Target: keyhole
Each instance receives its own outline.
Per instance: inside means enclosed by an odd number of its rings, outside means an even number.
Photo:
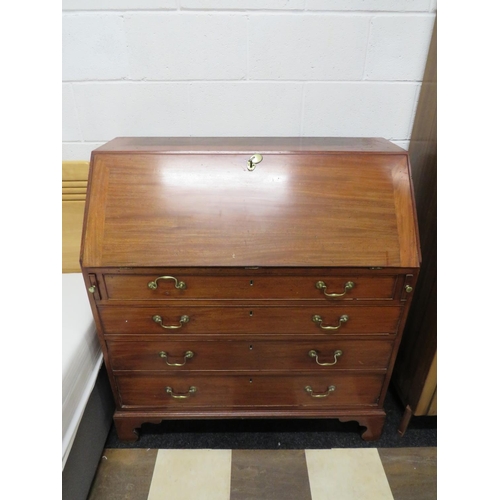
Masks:
[[[250,280],[250,286],[253,286],[253,280]]]
[[[250,377],[249,382],[250,383],[254,382],[253,381]]]
[[[253,315],[253,311],[250,311],[249,314],[251,318]]]
[[[249,350],[252,350],[253,348],[253,347],[251,344],[249,347]]]

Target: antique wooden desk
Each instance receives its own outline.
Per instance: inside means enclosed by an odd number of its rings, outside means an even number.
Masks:
[[[279,417],[354,420],[365,428],[363,439],[378,439],[385,419],[383,404],[420,265],[420,253],[407,152],[383,139],[286,138],[116,138],[92,153],[81,253],[81,264],[117,407],[114,418],[120,440],[134,440],[142,423],[173,419]]]

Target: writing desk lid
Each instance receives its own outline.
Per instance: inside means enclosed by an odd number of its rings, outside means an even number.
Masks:
[[[383,139],[274,138],[260,139],[124,138],[114,140],[93,152],[81,259],[83,267],[318,267],[418,267],[420,262],[417,231],[407,153]],[[253,153],[262,154],[262,160],[251,171],[247,161]]]

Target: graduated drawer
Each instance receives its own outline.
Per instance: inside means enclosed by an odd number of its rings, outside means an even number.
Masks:
[[[330,301],[357,300],[390,300],[394,297],[397,280],[397,275],[381,276],[360,276],[352,275],[332,276],[321,274],[306,276],[255,276],[251,274],[232,276],[214,276],[171,274],[167,272],[159,279],[161,275],[105,274],[103,278],[109,300],[167,300],[190,299],[223,300],[265,300],[322,299]]]
[[[254,373],[240,374],[225,374],[189,373],[156,375],[142,374],[118,375],[116,379],[122,407],[135,408],[168,408],[180,410],[191,407],[221,408],[254,407],[303,407],[372,406],[378,403],[385,375],[358,372],[353,374],[331,373],[327,375],[305,374],[275,375]]]
[[[401,307],[389,306],[382,307],[338,305],[303,306],[297,307],[267,306],[252,307],[238,306],[223,306],[171,305],[167,306],[161,305],[142,307],[108,306],[100,306],[100,314],[105,334],[162,334],[175,335],[218,334],[236,334],[240,333],[253,334],[319,334],[392,334],[396,333],[401,313]]]
[[[198,370],[223,371],[274,370],[314,370],[320,372],[327,370],[358,369],[386,369],[393,347],[393,342],[389,340],[311,340],[304,341],[191,341],[187,340],[171,341],[108,341],[107,346],[112,369],[119,370],[189,371]]]

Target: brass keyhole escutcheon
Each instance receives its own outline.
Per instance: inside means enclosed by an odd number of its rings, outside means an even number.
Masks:
[[[261,162],[263,158],[261,154],[254,154],[249,158],[247,162],[247,166],[248,170],[252,171],[254,170],[256,165]]]

